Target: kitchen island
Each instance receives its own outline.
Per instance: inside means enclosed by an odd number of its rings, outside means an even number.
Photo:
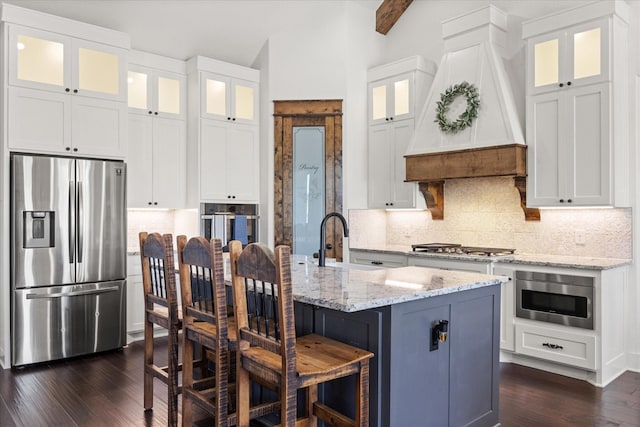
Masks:
[[[500,319],[500,287],[507,277],[416,267],[387,269],[337,263],[321,268],[311,258],[294,256],[292,260],[292,272],[297,334],[315,332],[374,352],[375,356],[370,363],[370,426],[493,426],[498,424],[498,390]],[[349,389],[356,386],[352,377],[330,383],[319,391],[326,402],[348,413],[355,406]],[[438,331],[447,321],[446,341],[437,341]]]

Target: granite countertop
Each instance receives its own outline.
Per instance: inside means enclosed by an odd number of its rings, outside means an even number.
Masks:
[[[362,248],[349,248],[355,250],[359,250],[371,252],[395,254],[401,254],[409,256],[438,258],[479,262],[501,262],[567,268],[589,269],[596,270],[603,270],[615,268],[631,264],[632,260],[628,259],[593,257],[565,256],[561,255],[531,254],[524,254],[516,253],[512,255],[489,257],[483,257],[461,254],[442,254],[436,253],[414,252],[410,245],[377,245],[372,247]]]
[[[418,267],[382,268],[338,263],[321,268],[317,266],[317,261],[308,257],[293,255],[292,262],[293,295],[295,301],[346,312],[352,312],[448,294],[488,286],[500,284],[507,281],[507,277]]]

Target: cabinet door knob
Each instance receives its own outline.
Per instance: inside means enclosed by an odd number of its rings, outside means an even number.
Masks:
[[[237,196],[233,195],[232,198],[235,199],[236,197]]]
[[[391,122],[393,119],[393,117],[390,117]]]
[[[159,115],[158,114],[157,110],[156,112],[154,112],[155,115]]]
[[[385,118],[386,121],[389,121],[389,118]]]
[[[561,83],[560,82],[559,87],[563,87],[564,85],[565,84]]]
[[[564,199],[560,199],[559,201],[560,203],[564,203]]]
[[[70,88],[65,88],[66,93],[67,92],[70,92]]]
[[[78,89],[74,89],[73,91],[74,93],[78,93]]]
[[[395,205],[393,203],[389,203],[390,207],[391,206]]]
[[[569,86],[573,83],[570,81],[566,83],[568,84],[567,85]]]
[[[154,113],[152,111],[148,111],[148,115],[149,113],[150,115]]]
[[[158,205],[158,202],[154,202],[154,205]]]
[[[76,152],[78,151],[78,148],[73,148],[73,151]]]
[[[67,150],[65,151],[69,151],[72,149],[69,147],[64,148]]]
[[[149,200],[148,205],[152,205],[152,202],[150,201]]]
[[[371,261],[371,264],[374,265],[381,265],[384,263],[380,261]]]
[[[235,116],[233,119],[232,117],[232,121],[235,121],[236,120]]]
[[[568,199],[567,202],[568,203],[572,203],[572,199]]]
[[[227,120],[231,120],[231,117],[227,117]]]

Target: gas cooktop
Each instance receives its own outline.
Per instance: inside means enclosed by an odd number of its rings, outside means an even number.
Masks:
[[[411,246],[414,252],[440,253],[445,254],[463,254],[477,256],[499,256],[510,255],[514,253],[515,249],[481,247],[461,246],[461,244],[439,243],[427,243],[423,244],[417,244]]]

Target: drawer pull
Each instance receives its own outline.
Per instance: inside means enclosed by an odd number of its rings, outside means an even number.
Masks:
[[[549,343],[543,343],[542,345],[551,349],[557,349],[562,350],[563,348],[563,346],[555,344]]]
[[[371,261],[371,264],[376,265],[381,265],[384,263],[381,261]]]

